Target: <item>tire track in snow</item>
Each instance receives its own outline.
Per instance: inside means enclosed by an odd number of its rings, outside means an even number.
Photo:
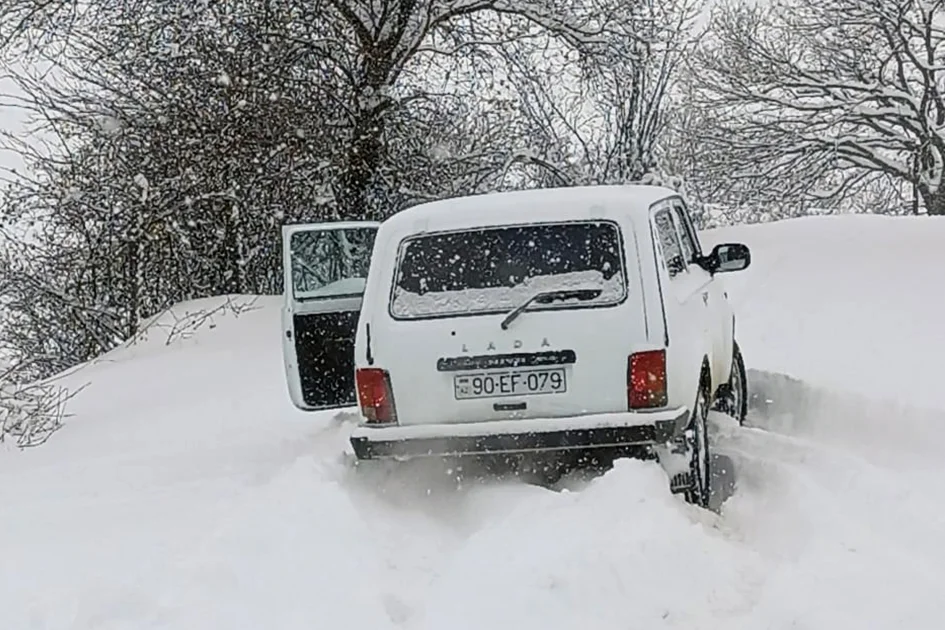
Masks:
[[[740,471],[762,478],[765,488],[737,493],[725,511],[725,522],[735,540],[765,556],[770,564],[765,587],[756,612],[760,619],[780,618],[803,627],[930,628],[927,620],[940,617],[942,610],[940,595],[945,588],[940,566],[922,556],[922,543],[911,549],[902,544],[902,537],[879,532],[841,501],[842,497],[824,484],[822,475],[800,464],[781,461],[768,455],[763,444],[754,444],[755,450],[735,454]],[[924,541],[935,545],[936,538]],[[789,610],[785,603],[795,601]]]
[[[781,375],[755,374],[752,429],[722,423],[715,439],[719,450],[731,456],[736,466],[739,490],[723,508],[723,520],[732,537],[767,557],[773,565],[759,608],[792,619],[801,627],[842,627],[855,625],[873,628],[927,627],[945,611],[940,594],[945,591],[945,547],[940,539],[945,528],[945,493],[938,482],[945,467],[938,461],[938,477],[930,477],[927,442],[915,441],[924,434],[933,441],[945,422],[945,413],[916,409],[905,423],[908,434],[886,441],[885,424],[897,421],[896,411],[909,414],[908,408],[878,404],[866,398],[827,391]],[[803,604],[792,611],[785,609],[785,597]],[[911,446],[919,461],[909,458]]]
[[[742,434],[725,442],[725,451],[732,456],[740,471],[748,471],[767,482],[776,476],[803,490],[803,496],[820,497],[828,501],[817,506],[816,514],[828,509],[838,521],[844,521],[855,534],[868,536],[910,557],[917,567],[925,566],[928,577],[941,582],[944,591],[942,550],[922,544],[916,550],[915,541],[934,541],[944,530],[942,516],[925,492],[904,488],[902,480],[858,457],[793,438],[771,434]],[[799,509],[798,514],[812,514],[812,510]]]

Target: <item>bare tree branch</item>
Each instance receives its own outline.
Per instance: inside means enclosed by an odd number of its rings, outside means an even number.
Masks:
[[[730,160],[715,160],[730,180],[742,180],[758,188],[768,188],[772,194],[826,199],[840,196],[880,176],[889,176],[915,187],[929,214],[945,214],[945,100],[942,95],[945,78],[945,4],[940,0],[838,0],[828,3],[811,0],[782,0],[765,5],[722,4],[713,16],[713,38],[693,57],[692,71],[700,76],[701,86],[695,96],[702,107],[713,110],[719,126],[704,130],[703,140]]]

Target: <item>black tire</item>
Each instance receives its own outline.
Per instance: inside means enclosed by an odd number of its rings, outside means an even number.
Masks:
[[[711,473],[710,464],[711,460],[708,433],[709,391],[706,378],[700,385],[693,409],[687,433],[687,444],[690,450],[690,487],[685,493],[685,501],[703,508],[708,508],[711,494]]]
[[[718,388],[716,399],[713,409],[730,416],[737,420],[740,425],[744,425],[747,416],[748,406],[748,399],[747,376],[744,361],[738,343],[734,342],[733,351],[732,368],[729,380]]]

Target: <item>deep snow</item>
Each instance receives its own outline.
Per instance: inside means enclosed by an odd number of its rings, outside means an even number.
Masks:
[[[185,310],[208,309],[222,300],[184,305],[156,322],[145,339],[62,378],[67,385],[89,385],[73,401],[74,418],[43,447],[23,452],[0,446],[0,619],[2,628],[212,628],[477,629],[779,628],[939,629],[945,612],[945,491],[939,434],[945,422],[942,381],[945,220],[840,216],[726,229],[704,235],[706,242],[742,239],[754,248],[752,269],[729,280],[753,391],[751,427],[739,428],[718,418],[717,449],[734,461],[736,488],[717,514],[694,509],[668,493],[666,477],[656,465],[627,460],[601,478],[557,492],[507,480],[472,484],[457,490],[435,465],[405,467],[399,476],[354,470],[345,464],[350,416],[335,413],[305,414],[292,409],[283,384],[277,298],[259,298],[240,316],[222,314],[168,345],[165,325]]]

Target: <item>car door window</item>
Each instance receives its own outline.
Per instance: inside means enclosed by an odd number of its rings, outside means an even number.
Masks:
[[[677,202],[676,207],[677,216],[679,217],[680,224],[689,236],[689,240],[695,253],[700,256],[702,255],[702,243],[699,242],[699,234],[696,230],[695,223],[692,222],[692,217],[686,207],[682,202]]]
[[[669,209],[661,209],[654,214],[654,224],[665,264],[671,278],[685,270],[686,266],[678,234]]]
[[[672,207],[673,216],[680,239],[682,253],[687,264],[694,260],[696,254],[700,252],[691,224],[683,207],[679,203],[674,203]]]

